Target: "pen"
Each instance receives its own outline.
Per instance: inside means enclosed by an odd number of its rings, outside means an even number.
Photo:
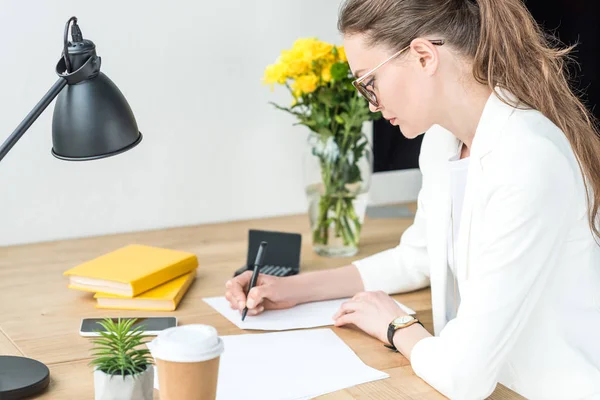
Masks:
[[[256,284],[257,278],[258,278],[259,270],[263,263],[265,253],[266,253],[267,242],[262,241],[259,246],[257,254],[253,267],[253,272],[246,296],[246,301],[248,295],[250,291]],[[243,310],[242,315],[242,320],[243,322],[248,311],[247,305]]]

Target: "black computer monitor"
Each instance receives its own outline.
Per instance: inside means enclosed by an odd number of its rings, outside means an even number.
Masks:
[[[373,173],[403,170],[418,169],[419,167],[418,161],[423,134],[413,139],[407,139],[402,133],[398,127],[391,125],[386,119],[380,119],[373,122]]]

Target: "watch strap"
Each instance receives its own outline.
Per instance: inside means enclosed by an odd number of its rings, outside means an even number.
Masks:
[[[395,333],[398,329],[403,329],[401,328],[396,328],[393,324],[393,320],[388,326],[387,337],[389,344],[384,344],[384,346],[396,352],[399,352],[397,348],[395,346],[393,342],[393,338]],[[423,328],[424,327],[422,323],[417,319],[415,317],[416,321],[411,324],[412,325],[416,323],[420,324]],[[409,324],[407,327],[410,326]]]

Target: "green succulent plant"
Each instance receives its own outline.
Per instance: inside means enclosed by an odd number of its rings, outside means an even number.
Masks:
[[[143,340],[149,336],[144,335],[141,325],[132,328],[136,320],[134,319],[123,319],[119,318],[116,322],[109,318],[106,318],[99,323],[106,331],[96,331],[101,335],[91,340],[96,345],[92,348],[94,359],[88,364],[110,375],[121,375],[124,377],[128,375],[135,375],[144,372],[149,365],[153,364],[153,359],[150,352],[147,348],[140,348],[141,345],[147,343]]]

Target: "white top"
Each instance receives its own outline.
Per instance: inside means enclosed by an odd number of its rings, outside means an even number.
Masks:
[[[454,280],[455,268],[454,263],[453,250],[457,243],[461,216],[467,179],[467,174],[469,165],[470,157],[461,159],[462,145],[458,149],[457,154],[449,158],[448,163],[450,173],[451,195],[451,202],[452,206],[448,237],[448,274],[446,296],[447,296],[446,305],[447,320],[449,321],[456,317],[457,308],[460,304],[460,294],[458,286]]]
[[[487,398],[499,382],[527,398],[539,400],[572,399],[600,399],[600,248],[595,241],[588,224],[586,191],[577,159],[565,134],[541,112],[512,107],[492,93],[485,107],[470,150],[469,180],[464,195],[459,240],[455,242],[458,286],[461,294],[460,313],[452,320],[447,320],[447,281],[453,279],[449,274],[447,246],[451,196],[448,169],[448,158],[455,154],[459,144],[456,136],[436,124],[425,135],[421,147],[419,163],[423,178],[414,222],[403,234],[397,246],[353,263],[357,266],[366,291],[407,292],[431,286],[434,336],[420,340],[412,350],[411,365],[414,373],[448,398],[466,400]],[[498,89],[497,94],[504,97],[505,91]]]

